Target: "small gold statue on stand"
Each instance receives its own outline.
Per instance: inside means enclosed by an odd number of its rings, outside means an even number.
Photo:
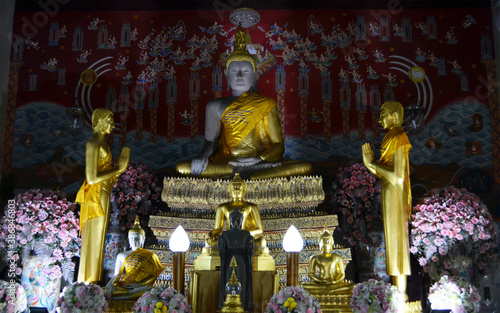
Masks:
[[[308,275],[312,281],[302,283],[302,287],[317,298],[321,304],[322,312],[329,313],[340,312],[351,312],[350,307],[350,301],[354,284],[349,281],[345,281],[345,272],[343,258],[333,252],[332,248],[334,243],[332,234],[325,228],[325,229],[319,240],[320,253],[315,255],[311,256],[308,269]]]
[[[233,268],[232,275],[230,281],[226,285],[226,292],[227,296],[223,306],[221,310],[222,313],[244,313],[244,309],[242,308],[242,304],[240,296],[241,287],[241,283],[237,279],[235,272],[235,268],[237,265],[235,258],[233,257],[231,261],[231,265],[229,265]]]

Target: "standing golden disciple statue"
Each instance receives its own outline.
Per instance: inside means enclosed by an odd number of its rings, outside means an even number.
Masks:
[[[411,274],[409,255],[409,237],[408,224],[411,211],[411,188],[409,176],[409,153],[411,145],[405,132],[402,128],[404,110],[400,102],[390,101],[384,103],[381,108],[379,123],[388,132],[383,139],[381,147],[381,156],[379,161],[375,161],[374,154],[369,143],[363,144],[362,149],[363,161],[366,168],[378,178],[382,180],[382,192],[381,196],[384,233],[385,237],[387,274],[392,276],[393,282],[406,297],[406,284],[407,276]]]
[[[354,287],[353,283],[345,282],[345,272],[343,258],[332,251],[334,241],[331,233],[326,228],[319,240],[320,253],[312,256],[309,261],[308,272],[311,281],[302,283],[302,287],[313,294],[351,294]]]
[[[234,50],[227,60],[225,71],[228,83],[231,88],[231,95],[208,102],[206,109],[205,124],[205,142],[201,152],[191,161],[177,163],[176,169],[179,174],[207,177],[231,177],[235,171],[242,174],[251,174],[251,179],[256,179],[310,174],[311,170],[311,164],[304,162],[281,162],[284,151],[284,142],[276,102],[270,98],[251,91],[252,86],[256,83],[257,76],[255,59],[246,49],[246,45],[244,33],[240,27],[236,35]]]
[[[86,152],[85,171],[86,179],[79,191],[75,201],[81,204],[80,219],[80,231],[82,236],[80,265],[78,276],[78,282],[96,283],[101,280],[106,236],[110,212],[110,195],[113,187],[119,175],[125,171],[128,165],[130,156],[130,149],[126,147],[123,148],[115,166],[109,146],[105,139],[105,134],[110,134],[114,127],[114,116],[112,112],[103,108],[95,109],[92,115],[92,122],[93,134],[86,144]]]

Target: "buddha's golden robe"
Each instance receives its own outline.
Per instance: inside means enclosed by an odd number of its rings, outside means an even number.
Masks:
[[[276,102],[271,98],[250,92],[245,92],[228,106],[222,115],[221,124],[221,133],[219,139],[217,151],[211,156],[210,161],[221,163],[226,163],[241,157],[261,157],[267,162],[273,162],[280,161],[283,155],[284,149],[284,143],[279,120]]]
[[[145,286],[152,286],[164,269],[158,257],[155,253],[145,249],[139,248],[126,257],[120,270],[121,276],[119,281],[115,285],[115,290],[113,294],[124,292],[126,295],[128,291],[124,287],[135,283],[139,283]]]
[[[409,256],[409,240],[408,223],[411,211],[411,189],[409,177],[409,152],[411,145],[405,132],[401,127],[393,127],[385,136],[382,142],[380,163],[390,168],[394,168],[394,155],[400,148],[404,149],[405,175],[403,182],[391,181],[384,177],[377,175],[382,181],[382,211],[385,237],[387,274],[391,276],[411,275]]]
[[[81,248],[81,254],[78,281],[85,282],[95,282],[100,281],[102,273],[106,234],[108,226],[110,211],[110,205],[108,204],[103,206],[101,202],[101,198],[105,192],[109,202],[109,195],[116,181],[116,177],[100,183],[90,184],[85,180],[78,193],[75,202],[80,203],[80,232],[82,237]],[[112,155],[108,145],[108,155],[99,161],[98,168],[98,172],[107,171],[114,168]]]

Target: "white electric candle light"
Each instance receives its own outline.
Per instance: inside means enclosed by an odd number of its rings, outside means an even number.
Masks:
[[[303,240],[299,232],[295,227],[296,226],[291,225],[289,229],[287,231],[284,237],[283,242],[283,249],[287,252],[299,252],[302,250],[303,246]]]
[[[188,235],[187,234],[181,225],[179,225],[173,233],[169,241],[169,247],[172,252],[186,252],[189,248],[190,244]]]

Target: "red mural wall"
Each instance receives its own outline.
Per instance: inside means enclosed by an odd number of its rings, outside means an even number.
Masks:
[[[385,87],[390,83],[395,99],[406,105],[417,102],[425,105],[429,120],[446,105],[467,98],[487,105],[486,74],[481,59],[492,58],[491,10],[487,9],[402,9],[391,13],[383,10],[260,10],[260,23],[248,29],[257,59],[261,58],[265,72],[258,81],[258,92],[276,99],[279,92],[284,96],[284,132],[290,136],[335,134],[342,132],[341,96],[350,95],[348,128],[356,129],[361,122],[368,129],[372,129],[370,91],[377,86],[383,103]],[[108,99],[108,105],[116,112],[126,113],[127,132],[140,127],[147,131],[157,126],[157,134],[163,136],[187,137],[203,133],[205,104],[216,95],[227,95],[225,79],[221,89],[213,88],[213,65],[224,64],[225,54],[230,50],[236,27],[229,21],[228,14],[219,15],[217,11],[140,11],[84,12],[60,12],[42,23],[36,16],[36,12],[17,12],[15,16],[12,62],[23,61],[18,78],[17,107],[37,102],[51,102],[68,108],[75,104],[75,96],[89,118],[92,109],[107,106],[107,97],[114,98],[109,88],[115,88],[114,103]],[[416,83],[409,78],[408,71],[415,65],[425,70],[426,80]],[[285,92],[277,90],[276,65],[282,65],[286,76]],[[176,84],[176,99],[167,99],[167,86],[173,77]],[[299,85],[300,67],[308,78],[308,90]],[[322,85],[329,76],[331,83],[331,100],[322,89]],[[128,100],[119,97],[122,87],[128,90]],[[175,119],[174,124],[167,122],[169,114]],[[23,45],[16,45],[15,40],[22,37]],[[87,85],[80,82],[81,74],[90,67],[82,79]],[[159,91],[152,91],[156,83]]]

